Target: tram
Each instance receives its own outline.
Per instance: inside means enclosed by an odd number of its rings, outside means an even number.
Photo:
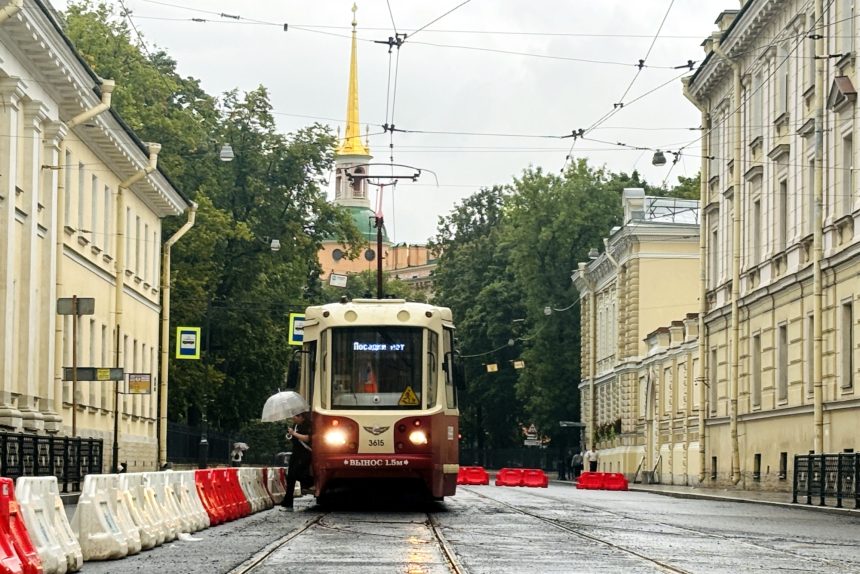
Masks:
[[[388,479],[409,480],[437,500],[455,494],[458,469],[459,418],[457,391],[462,379],[454,351],[454,326],[450,309],[398,299],[356,299],[348,302],[345,298],[340,302],[307,308],[304,320],[299,391],[311,404],[313,432],[312,441],[314,485],[318,500],[324,500],[333,490],[363,482],[374,486]]]

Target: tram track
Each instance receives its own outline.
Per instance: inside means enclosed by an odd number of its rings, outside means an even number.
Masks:
[[[516,506],[476,491],[470,490],[472,494],[516,512],[538,520],[555,528],[589,541],[598,543],[647,562],[661,571],[671,574],[694,574],[689,571],[625,547],[603,538],[586,533],[562,522]]]
[[[265,566],[268,559],[286,547],[297,538],[315,529],[338,530],[344,532],[355,533],[355,528],[325,523],[325,518],[332,516],[333,512],[323,512],[314,517],[303,524],[267,546],[248,560],[231,570],[229,574],[251,574]],[[430,512],[425,512],[423,524],[428,530],[444,562],[444,565],[451,574],[468,574],[468,570],[461,564],[451,546],[443,534],[436,518]],[[363,536],[374,536],[364,532]],[[385,520],[381,520],[377,523],[385,523]],[[411,568],[407,567],[407,571],[413,571]],[[416,569],[415,571],[425,571],[422,569]]]
[[[667,528],[705,538],[710,538],[747,546],[755,549],[778,553],[807,561],[810,557],[802,553],[757,542],[744,538],[680,525],[651,518],[648,522],[653,525]],[[487,495],[471,490],[470,492],[482,498],[495,502],[513,510],[539,519],[562,529],[635,555],[645,559],[651,562],[655,561],[629,549],[624,548],[611,542],[580,531],[563,523],[563,521],[538,515]],[[617,518],[635,522],[641,520],[641,517],[603,507],[577,501],[578,508],[601,513]],[[843,562],[817,556],[815,560],[840,569],[849,568],[854,565]],[[544,500],[556,500],[552,496],[548,496],[542,492],[524,491],[527,495]],[[688,572],[675,566],[663,564],[663,566],[670,568],[669,572]]]

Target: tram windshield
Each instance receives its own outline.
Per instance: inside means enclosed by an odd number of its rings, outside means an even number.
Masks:
[[[331,395],[333,408],[358,409],[421,409],[422,387],[422,357],[423,335],[421,328],[379,326],[363,326],[331,329],[331,358],[332,364]]]

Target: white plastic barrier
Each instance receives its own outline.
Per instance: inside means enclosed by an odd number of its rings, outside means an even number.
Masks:
[[[285,496],[285,487],[280,478],[280,469],[276,467],[272,467],[268,468],[267,481],[268,490],[271,495],[274,504],[280,504],[283,500]]]
[[[188,493],[190,502],[204,529],[210,527],[211,523],[209,515],[199,495],[196,482],[195,471],[182,471],[177,473],[181,478],[182,483]]]
[[[263,477],[263,469],[255,467],[247,469],[250,483],[250,489],[256,499],[257,505],[260,511],[271,508],[273,505],[272,501],[264,484]]]
[[[253,473],[255,469],[251,468],[237,468],[238,481],[241,489],[251,508],[251,514],[256,513],[262,510],[262,502],[258,494],[253,487]]]
[[[134,477],[139,476],[136,474],[120,474],[120,486],[122,493],[125,498],[131,519],[138,531],[142,549],[150,549],[160,544],[158,540],[158,528],[153,518],[149,512],[144,497],[140,495],[140,490],[136,484]]]
[[[255,484],[257,489],[260,493],[263,503],[265,509],[270,509],[274,507],[274,502],[270,494],[266,484],[266,469],[262,468],[257,468]]]
[[[187,532],[178,510],[175,506],[175,500],[171,490],[167,485],[165,473],[155,472],[144,473],[148,479],[154,495],[154,502],[158,507],[163,517],[167,535],[166,541],[171,541],[175,540],[180,532]]]
[[[25,524],[42,562],[44,574],[60,574],[79,571],[83,564],[83,558],[80,545],[69,524],[59,492],[56,477],[19,477],[16,483],[16,493]]]
[[[95,477],[105,475],[87,475],[85,479],[71,524],[73,530],[80,544],[84,561],[124,558],[129,553],[129,544],[115,510],[117,491],[111,492],[101,486]]]
[[[165,542],[175,539],[175,531],[170,538],[170,532],[163,514],[156,500],[154,491],[151,486],[146,473],[132,473],[122,475],[123,483],[128,485],[128,491],[135,500],[135,505],[141,512],[141,519],[150,526],[155,538],[155,546],[159,546]]]
[[[190,526],[189,532],[196,532],[202,530],[208,526],[202,518],[192,499],[197,496],[195,487],[193,496],[189,489],[187,484],[183,481],[183,477],[188,471],[179,472],[165,471],[166,479],[174,494],[178,506],[183,516]]]

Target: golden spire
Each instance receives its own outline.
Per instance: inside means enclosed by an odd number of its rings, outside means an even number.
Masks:
[[[353,27],[349,78],[346,125],[345,136],[336,150],[336,155],[360,155],[369,156],[369,148],[362,143],[359,115],[358,75],[357,64],[357,44],[356,31],[357,23],[355,14],[358,6],[354,4],[352,8],[353,14],[352,28]]]

